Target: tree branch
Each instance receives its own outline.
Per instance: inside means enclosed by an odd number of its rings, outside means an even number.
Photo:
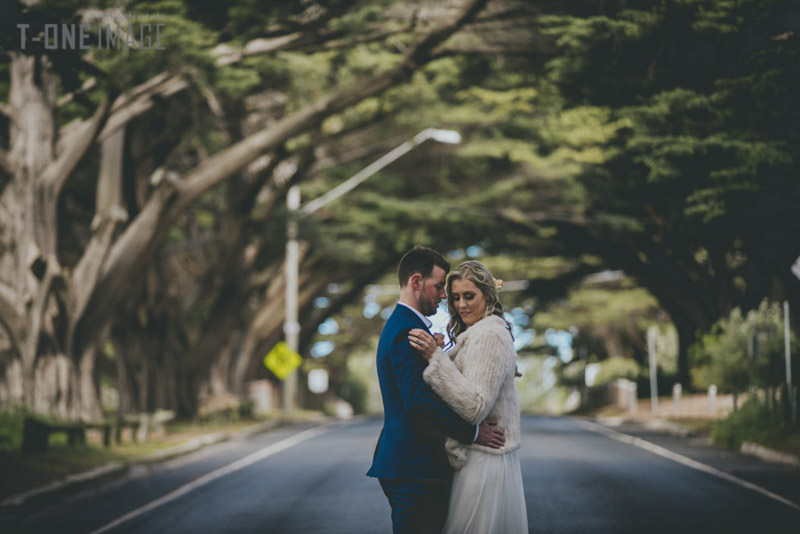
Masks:
[[[70,93],[64,95],[60,97],[57,101],[56,106],[61,107],[73,101],[75,97],[83,94],[89,91],[97,86],[97,79],[93,77],[88,79],[84,82],[80,88]]]
[[[676,264],[653,244],[640,239],[604,238],[593,234],[580,225],[571,222],[559,221],[554,224],[560,232],[579,242],[581,247],[605,259],[610,266],[622,269],[635,278],[655,296],[662,303],[674,303],[674,307],[682,309],[684,314],[699,328],[706,327],[711,324],[718,314],[711,300],[680,266]],[[646,259],[640,258],[639,252],[646,254]]]
[[[269,38],[261,38],[255,39],[247,43],[241,50],[237,50],[225,45],[221,45],[215,48],[211,53],[219,56],[216,62],[216,66],[223,66],[239,62],[248,57],[266,54],[280,50],[286,49],[293,43],[301,39],[305,35],[299,32],[295,32],[284,36]]]
[[[162,73],[121,96],[117,98],[111,109],[111,113],[104,127],[98,135],[98,141],[102,141],[116,130],[122,127],[129,122],[152,108],[155,103],[153,97],[157,96],[167,98],[188,87],[188,82],[181,78]]]
[[[292,24],[288,24],[288,27],[274,26],[266,29],[265,37],[273,37],[284,34],[288,31],[312,31],[321,27],[329,21],[338,16],[346,12],[350,7],[356,3],[355,0],[335,0],[333,1],[325,2],[326,6],[322,8],[319,3],[313,4],[303,12],[294,18],[299,22]]]
[[[57,197],[72,172],[91,145],[95,138],[100,127],[108,116],[111,98],[107,96],[89,120],[81,124],[78,131],[72,134],[71,139],[57,159],[46,168],[41,179],[46,187],[50,188],[53,194]]]
[[[249,41],[242,49],[238,50],[223,44],[215,48],[212,53],[219,56],[216,63],[219,67],[239,62],[248,57],[266,54],[281,50],[296,49],[306,49],[311,46],[318,45],[325,42],[329,37],[306,39],[306,37],[331,20],[345,12],[355,2],[351,0],[347,0],[339,2],[332,2],[321,10],[319,4],[314,4],[296,18],[304,21],[287,28],[276,27],[268,29],[263,36]],[[302,43],[301,47],[293,47],[298,43]]]
[[[325,40],[302,44],[292,49],[299,51],[324,50],[334,50],[352,47],[361,44],[370,43],[383,40],[391,36],[406,32],[413,31],[414,27],[413,22],[406,27],[397,29],[378,31],[353,39],[349,38]]]
[[[0,283],[0,322],[5,328],[8,333],[13,348],[18,354],[22,354],[22,349],[21,342],[24,338],[25,330],[23,327],[24,323],[24,314],[14,305],[15,299],[13,292],[7,285]]]
[[[335,39],[341,32],[330,33],[309,38],[305,33],[297,32],[277,37],[252,39],[241,49],[235,49],[224,44],[215,48],[211,53],[218,56],[216,66],[224,66],[240,62],[247,58],[259,55],[264,55],[276,52],[289,50],[301,52],[308,51],[331,50],[346,48],[361,44],[382,40],[389,36],[408,31],[413,30],[413,24],[405,28],[375,32],[355,39]]]
[[[1,149],[0,150],[0,171],[10,176],[14,176],[14,169],[6,151]]]
[[[458,18],[431,31],[413,48],[402,63],[394,68],[369,78],[356,86],[342,90],[333,95],[321,98],[314,103],[280,120],[273,126],[255,133],[230,147],[221,151],[197,167],[187,175],[181,186],[181,198],[178,204],[181,209],[211,187],[224,181],[262,153],[276,147],[288,139],[311,128],[323,119],[369,97],[376,96],[409,76],[417,69],[429,61],[432,50],[447,39],[482,8],[489,0],[475,0]]]
[[[70,326],[67,338],[67,348],[71,351],[74,331],[74,318],[81,317],[97,282],[98,274],[112,243],[117,227],[127,220],[127,214],[120,206],[122,194],[122,165],[124,154],[125,129],[119,129],[101,143],[101,156],[96,198],[96,214],[91,226],[93,231],[92,236],[72,274],[71,283],[72,287],[69,316],[73,322]]]
[[[407,78],[418,68],[429,61],[432,50],[446,40],[485,6],[488,0],[474,0],[458,17],[430,32],[414,47],[401,64],[390,70],[367,79],[356,86],[319,99],[314,103],[282,119],[272,126],[254,134],[209,158],[187,174],[175,189],[162,187],[153,194],[135,219],[115,242],[104,265],[90,304],[79,326],[85,337],[89,338],[104,324],[124,295],[130,281],[152,256],[161,240],[175,220],[203,193],[229,178],[263,153],[276,148],[289,139],[314,127],[325,118],[367,98],[377,95]]]
[[[373,283],[389,269],[399,261],[401,255],[397,254],[384,259],[384,260],[376,265],[370,266],[367,271],[356,276],[349,276],[352,285],[349,290],[340,295],[320,314],[314,318],[313,323],[305,325],[301,330],[300,340],[298,344],[301,355],[306,352],[316,333],[317,328],[328,318],[339,312],[345,305],[349,303],[363,291],[366,286]]]

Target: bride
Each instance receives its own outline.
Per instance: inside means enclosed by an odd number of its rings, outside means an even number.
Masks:
[[[448,334],[455,345],[448,355],[441,348],[434,337],[421,328],[409,331],[409,342],[429,361],[423,378],[451,408],[467,421],[477,424],[485,419],[494,420],[505,432],[505,445],[498,450],[474,444],[468,446],[448,438],[446,446],[450,462],[455,469],[448,516],[443,533],[528,533],[527,514],[518,451],[520,444],[520,408],[514,381],[516,370],[516,356],[509,324],[505,321],[494,278],[479,261],[466,261],[447,277],[447,301],[451,318],[448,327]]]

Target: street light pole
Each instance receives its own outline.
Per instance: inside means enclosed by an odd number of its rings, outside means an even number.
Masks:
[[[787,394],[791,412],[791,420],[794,425],[797,421],[797,401],[795,389],[792,382],[791,355],[790,336],[791,334],[789,313],[791,313],[788,300],[783,302],[784,320],[784,342],[785,354]]]
[[[286,280],[285,311],[284,333],[287,346],[293,351],[298,352],[300,328],[298,313],[299,248],[297,238],[297,222],[299,218],[309,215],[339,198],[388,165],[429,139],[445,144],[457,144],[461,142],[461,136],[457,131],[428,128],[422,131],[384,155],[339,185],[301,207],[299,186],[292,186],[287,193],[287,207],[289,214],[287,230],[285,276]],[[284,381],[282,396],[283,411],[285,415],[291,415],[295,408],[298,385],[297,371],[293,371]]]
[[[647,331],[647,337],[649,360],[650,382],[651,406],[651,411],[654,415],[658,410],[658,400],[657,377],[657,366],[655,344],[657,331],[655,326],[651,325]]]
[[[287,224],[286,261],[285,268],[286,289],[285,300],[285,320],[283,328],[287,346],[294,352],[298,351],[300,327],[298,319],[298,303],[299,245],[297,239],[297,220],[295,215],[300,207],[300,191],[299,186],[295,185],[289,188],[287,195],[287,207],[289,211],[289,218]],[[293,371],[284,381],[284,386],[282,390],[282,402],[284,414],[289,415],[294,411],[297,387],[297,372]]]

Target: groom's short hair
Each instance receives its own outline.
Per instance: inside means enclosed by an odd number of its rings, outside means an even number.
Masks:
[[[440,253],[430,248],[418,245],[408,251],[401,259],[398,268],[398,278],[401,288],[407,284],[410,277],[416,273],[420,273],[425,278],[431,276],[434,266],[439,266],[447,273],[450,269],[450,264]]]

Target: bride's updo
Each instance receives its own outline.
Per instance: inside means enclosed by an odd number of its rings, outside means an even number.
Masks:
[[[505,321],[503,308],[498,296],[498,285],[501,285],[501,281],[495,279],[485,266],[478,261],[471,260],[462,263],[448,275],[446,285],[448,310],[450,317],[447,329],[449,337],[453,340],[461,333],[465,331],[467,327],[457,312],[453,300],[451,288],[453,280],[469,280],[483,293],[486,299],[486,310],[484,316],[496,315]],[[510,325],[506,322],[510,333]]]

